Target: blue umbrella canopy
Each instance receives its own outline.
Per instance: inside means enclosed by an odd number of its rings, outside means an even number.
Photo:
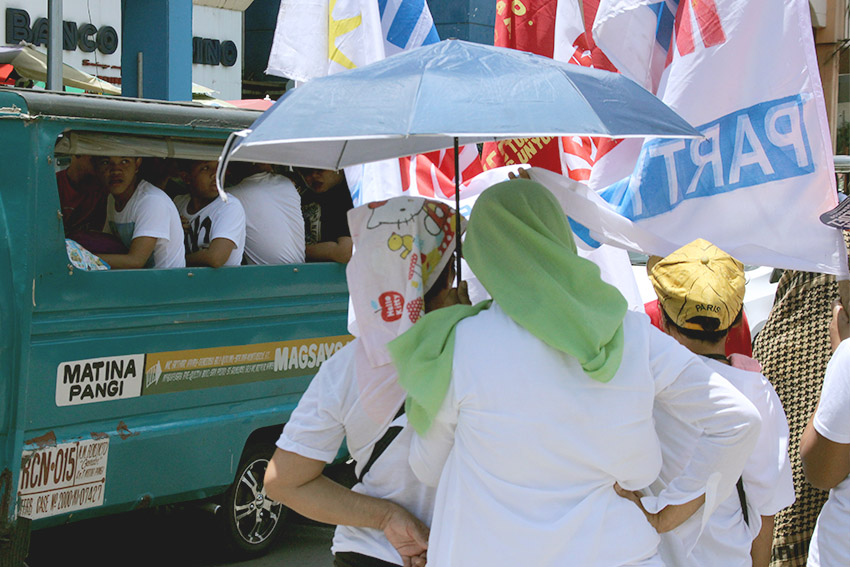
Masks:
[[[252,161],[330,169],[438,150],[461,144],[540,136],[661,137],[701,137],[695,129],[652,94],[620,74],[572,65],[521,51],[447,39],[438,43],[410,50],[360,68],[316,79],[288,92],[253,124],[252,128],[228,148],[227,160]]]

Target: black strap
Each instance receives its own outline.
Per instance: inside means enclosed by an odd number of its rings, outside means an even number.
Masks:
[[[738,495],[742,510],[743,518],[746,525],[749,525],[749,521],[747,503],[746,495],[744,489],[742,476],[741,478],[740,476],[736,484]]]
[[[358,482],[362,482],[365,476],[375,462],[398,435],[402,431],[402,426],[390,426],[382,437],[375,445],[369,458],[357,478]],[[405,413],[405,405],[403,401],[400,407],[391,422],[393,422]]]

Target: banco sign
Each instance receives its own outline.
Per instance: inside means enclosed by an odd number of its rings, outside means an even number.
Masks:
[[[118,32],[112,26],[103,26],[99,28],[90,23],[79,24],[71,21],[63,21],[63,50],[74,51],[78,48],[85,53],[90,53],[97,50],[106,55],[115,53],[119,45]],[[24,40],[37,46],[48,44],[49,19],[43,17],[37,18],[33,24],[28,12],[22,9],[6,8],[6,44],[15,45]]]

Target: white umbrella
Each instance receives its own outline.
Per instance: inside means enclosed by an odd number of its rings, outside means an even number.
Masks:
[[[286,93],[247,130],[230,137],[223,152],[218,171],[219,189],[223,188],[223,176],[229,159],[331,169],[454,147],[456,171],[458,145],[537,136],[566,136],[698,138],[703,136],[662,101],[623,75],[559,62],[526,52],[455,40],[448,40],[410,50],[362,67],[313,80]],[[459,210],[459,175],[455,175],[456,205]]]

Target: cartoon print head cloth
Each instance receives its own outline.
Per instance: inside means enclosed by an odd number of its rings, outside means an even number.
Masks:
[[[395,197],[388,200],[370,203],[348,211],[349,226],[354,245],[354,253],[346,269],[349,291],[356,322],[352,330],[358,336],[361,346],[355,356],[360,390],[364,405],[376,420],[382,420],[386,412],[394,413],[404,396],[403,390],[397,385],[396,374],[386,347],[387,343],[414,325],[424,313],[424,297],[452,257],[456,244],[455,211],[446,204],[418,197]]]

